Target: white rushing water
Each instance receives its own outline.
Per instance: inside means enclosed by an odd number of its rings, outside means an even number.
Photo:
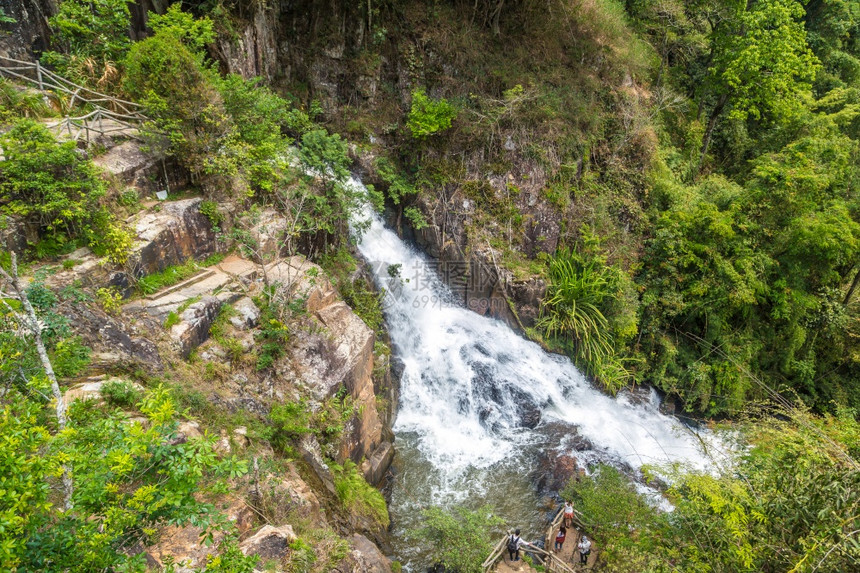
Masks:
[[[536,344],[525,340],[500,321],[481,316],[454,303],[450,290],[441,282],[430,261],[387,229],[378,215],[368,210],[365,215],[371,222],[360,238],[359,249],[373,271],[379,285],[386,290],[385,313],[395,353],[405,364],[400,391],[400,401],[394,429],[400,458],[398,481],[403,481],[400,493],[396,481],[392,501],[392,517],[408,515],[429,504],[469,501],[477,496],[497,506],[490,491],[496,487],[528,497],[528,473],[534,461],[529,449],[554,447],[567,448],[582,462],[606,462],[637,469],[643,465],[677,461],[699,469],[708,466],[697,436],[672,417],[661,414],[656,394],[635,400],[628,396],[613,398],[594,388],[567,358],[545,352]],[[557,421],[581,439],[575,452],[565,439],[548,440],[542,430]],[[499,498],[512,497],[504,492]]]

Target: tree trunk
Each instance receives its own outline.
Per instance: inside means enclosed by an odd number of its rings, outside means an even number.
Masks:
[[[696,176],[700,173],[702,165],[704,161],[708,151],[715,126],[727,102],[728,98],[728,94],[722,94],[717,103],[713,109],[709,117],[708,122],[704,136],[700,157],[696,171]]]
[[[24,289],[21,284],[18,274],[16,253],[11,252],[11,275],[0,266],[0,274],[11,286],[16,296],[21,303],[26,314],[20,317],[22,321],[33,334],[37,351],[45,373],[51,384],[52,393],[56,402],[55,409],[59,431],[63,431],[66,427],[67,423],[65,400],[61,391],[41,335],[41,327],[34,309],[27,297]],[[71,476],[71,471],[68,465],[64,465],[62,478],[64,493],[64,506],[66,510],[71,509],[72,505],[73,484]]]
[[[858,269],[855,275],[851,285],[843,301],[843,305],[847,306],[850,302],[856,289],[860,283],[860,269]]]

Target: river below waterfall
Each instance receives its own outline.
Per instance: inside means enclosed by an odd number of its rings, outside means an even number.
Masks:
[[[471,508],[488,505],[512,527],[521,527],[526,540],[541,537],[547,514],[555,508],[546,504],[536,486],[535,472],[539,457],[550,449],[575,456],[580,464],[604,462],[635,471],[645,464],[680,461],[702,469],[708,464],[699,447],[699,438],[672,417],[661,414],[656,394],[635,400],[629,394],[613,398],[595,389],[567,358],[545,352],[536,344],[525,340],[500,321],[483,317],[455,303],[430,261],[385,226],[380,216],[367,210],[370,226],[362,233],[358,247],[374,273],[379,287],[385,289],[385,314],[395,354],[405,365],[401,383],[399,408],[393,430],[396,436],[395,478],[390,497],[393,551],[406,571],[424,572],[433,559],[409,533],[420,525],[421,509],[432,505],[451,506],[461,503]]]

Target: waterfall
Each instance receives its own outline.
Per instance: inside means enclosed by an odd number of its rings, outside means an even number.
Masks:
[[[457,304],[447,286],[440,280],[432,262],[396,236],[369,208],[362,216],[370,222],[361,233],[358,247],[385,293],[384,310],[395,354],[405,366],[401,382],[400,403],[394,428],[398,451],[391,505],[395,552],[411,571],[422,565],[420,549],[408,539],[408,529],[415,526],[419,509],[430,504],[464,503],[473,507],[487,502],[508,521],[538,530],[545,516],[529,478],[537,450],[550,447],[571,450],[581,464],[604,462],[636,470],[642,465],[678,461],[702,469],[709,463],[700,450],[700,439],[672,417],[661,414],[656,393],[639,400],[625,394],[613,399],[595,388],[566,357],[548,353],[534,343],[522,338],[500,321],[483,317]],[[548,439],[545,429],[551,426],[571,429]],[[575,453],[571,441],[575,435],[579,441]]]

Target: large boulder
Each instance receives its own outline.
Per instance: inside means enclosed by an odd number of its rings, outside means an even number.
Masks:
[[[133,273],[138,277],[162,271],[169,266],[183,263],[190,258],[201,259],[216,252],[217,248],[216,236],[210,221],[199,209],[202,198],[193,198],[162,203],[160,211],[149,211],[132,219],[138,238],[129,260]]]
[[[187,307],[180,316],[181,321],[171,327],[170,335],[177,345],[182,356],[187,358],[192,350],[208,339],[210,329],[222,305],[222,301],[214,296],[207,296]]]
[[[377,546],[366,537],[355,533],[350,539],[351,552],[347,561],[350,573],[392,573],[391,561],[386,557],[382,553]]]
[[[63,304],[58,311],[68,319],[70,324],[74,326],[76,334],[82,337],[86,345],[93,349],[90,367],[90,372],[124,370],[139,368],[151,373],[161,371],[162,363],[156,345],[148,339],[138,336],[134,336],[135,328],[127,324],[119,317],[112,317],[91,306],[80,304]]]

